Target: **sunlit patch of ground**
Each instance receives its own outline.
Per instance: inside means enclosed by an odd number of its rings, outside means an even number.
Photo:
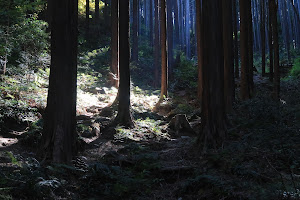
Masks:
[[[18,139],[14,138],[4,138],[0,136],[0,148],[5,147],[7,147],[12,145],[18,143]]]

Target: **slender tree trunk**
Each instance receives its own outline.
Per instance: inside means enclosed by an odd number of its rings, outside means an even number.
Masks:
[[[161,4],[160,16],[161,34],[161,94],[160,99],[162,99],[168,95],[167,91],[168,85],[168,68],[167,57],[168,59],[167,53],[167,49],[166,30],[166,0],[160,0]]]
[[[166,0],[167,2],[167,34],[168,46],[167,44],[168,52],[168,73],[169,77],[172,77],[173,75],[173,66],[174,62],[173,55],[173,24],[172,7],[172,1],[170,0]]]
[[[174,40],[175,42],[174,43],[175,49],[178,49],[179,41],[180,38],[179,33],[179,18],[178,20],[179,14],[178,5],[177,0],[173,0],[174,10],[174,18],[175,34],[175,40]]]
[[[150,16],[150,22],[149,27],[150,25],[149,39],[151,47],[153,47],[153,0],[149,0],[150,2],[150,14],[149,12]]]
[[[90,18],[89,20],[90,9],[89,0],[86,0],[86,37],[88,38],[90,26]]]
[[[133,31],[132,35],[133,39],[132,44],[133,44],[132,49],[132,61],[134,62],[138,62],[138,15],[139,11],[138,10],[138,6],[139,0],[133,0],[133,26],[132,31]]]
[[[223,34],[224,56],[224,94],[226,111],[231,113],[234,99],[234,66],[233,45],[233,36],[232,15],[232,0],[222,0],[223,22]]]
[[[98,23],[99,17],[99,0],[95,0],[95,15],[96,23]]]
[[[269,77],[271,82],[273,82],[273,36],[272,32],[273,33],[272,29],[271,16],[272,11],[271,10],[270,1],[268,2],[269,4],[269,10],[268,8],[269,14],[268,12],[269,18],[269,31],[268,29],[269,33],[269,58],[270,62],[269,71]]]
[[[280,83],[279,64],[279,46],[278,35],[277,16],[277,6],[275,0],[270,0],[270,4],[271,14],[272,28],[274,43],[274,85],[273,89],[274,97],[277,99],[279,99],[280,87]]]
[[[104,0],[104,22],[106,27],[109,23],[108,18],[108,9],[107,0]]]
[[[154,82],[154,87],[158,87],[159,79],[159,56],[160,52],[159,43],[159,6],[158,4],[159,0],[154,0],[155,2],[155,24],[154,31],[155,35],[154,44],[154,73],[155,77]]]
[[[266,44],[265,28],[265,4],[264,0],[262,0],[260,1],[261,7],[261,31],[262,47],[262,76],[265,76],[265,55],[266,47],[265,42]]]
[[[202,15],[201,0],[196,0],[196,25],[197,43],[197,48],[198,66],[198,83],[197,96],[200,101],[202,101],[203,87],[203,73],[202,75],[203,69],[203,51],[202,30],[203,32],[202,23]]]
[[[44,126],[40,149],[40,156],[58,163],[69,163],[77,151],[76,146],[76,96],[77,66],[77,36],[78,32],[77,28],[78,20],[78,1],[70,0],[61,1],[59,0],[52,0],[52,8],[51,51],[51,60],[49,86],[48,92],[47,105],[44,117]]]
[[[251,1],[253,0],[247,0],[246,2],[248,3],[247,7],[248,25],[248,46],[249,60],[248,71],[249,69],[248,77],[249,81],[248,79],[250,93],[250,97],[253,92],[254,88],[253,75],[253,31],[252,14],[252,10]]]
[[[237,22],[237,8],[236,3],[237,5],[237,0],[233,0],[233,20],[234,36],[234,52],[235,68],[235,77],[238,78],[239,78],[239,55],[238,51],[239,53],[238,39]]]
[[[224,107],[224,66],[223,49],[222,26],[222,5],[219,0],[203,0],[202,6],[203,16],[203,49],[205,49],[203,52],[203,98],[202,102],[201,133],[198,138],[198,143],[205,153],[207,148],[212,147],[216,148],[219,145],[224,141],[226,134],[226,130],[225,123],[226,119]]]
[[[119,0],[111,0],[111,19],[112,17],[111,24],[111,49],[111,66],[110,70],[111,72],[109,76],[110,84],[110,85],[115,87],[118,88],[119,86],[119,15],[118,17],[119,11]]]
[[[248,14],[247,10],[248,2],[246,2],[251,0],[241,0],[239,1],[240,9],[240,42],[241,62],[241,100],[245,100],[250,98],[249,83],[249,52],[248,47],[249,49],[249,44],[248,42],[249,38],[248,33],[249,35],[248,27],[249,29],[248,23],[250,23],[248,20]]]
[[[130,33],[129,10],[129,0],[119,0],[119,23],[120,39],[119,41],[120,49],[119,53],[120,57],[120,81],[118,94],[119,96],[118,113],[115,119],[115,123],[125,127],[133,127],[134,125],[131,114],[130,109],[130,71],[129,67],[130,61],[130,52],[129,37]]]

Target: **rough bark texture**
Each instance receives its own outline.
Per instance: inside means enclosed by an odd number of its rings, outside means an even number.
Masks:
[[[202,11],[201,4],[201,0],[196,0],[196,25],[197,43],[197,48],[198,66],[198,81],[197,96],[200,101],[202,101],[203,87],[203,76],[202,72],[203,60],[203,44],[201,31],[203,30],[202,27],[202,17],[201,15]]]
[[[241,100],[245,100],[250,98],[249,83],[248,81],[249,77],[249,57],[248,46],[249,48],[248,39],[249,41],[248,32],[249,34],[248,29],[249,27],[247,23],[251,23],[249,22],[248,21],[248,14],[247,10],[248,2],[246,2],[251,0],[241,0],[239,1],[240,9],[240,42],[241,62]]]
[[[266,42],[265,27],[265,4],[264,0],[262,0],[260,1],[261,5],[261,34],[262,50],[262,54],[261,52],[262,60],[262,76],[265,76],[265,58],[266,44],[265,46]]]
[[[166,0],[160,0],[161,6],[160,14],[161,36],[161,92],[160,99],[167,97],[168,79],[168,72],[167,53],[167,49],[166,30]]]
[[[132,7],[133,12],[133,16],[132,33],[132,61],[134,62],[138,62],[138,18],[139,20],[138,16],[139,12],[138,11],[138,5],[139,1],[137,0],[133,0],[133,9]]]
[[[129,0],[121,0],[119,3],[119,21],[120,43],[119,41],[120,49],[119,53],[120,57],[120,81],[118,94],[119,100],[118,109],[118,113],[115,119],[115,123],[125,127],[133,127],[133,123],[132,116],[130,110],[130,71],[129,66],[130,60],[129,29]]]
[[[234,52],[235,68],[235,77],[238,78],[239,78],[239,58],[238,53],[239,55],[238,51],[239,52],[238,40],[237,21],[237,0],[233,0],[233,21],[234,37]]]
[[[78,1],[68,0],[63,1],[57,0],[52,0],[51,4],[53,5],[51,11],[52,15],[51,46],[51,61],[49,87],[47,102],[47,106],[44,117],[44,126],[40,149],[41,156],[54,162],[63,163],[67,163],[71,161],[72,157],[76,152],[76,92],[77,70],[77,41],[78,7]]]
[[[226,135],[224,103],[224,62],[223,53],[222,22],[222,5],[219,0],[203,0],[202,8],[203,14],[203,49],[206,49],[203,52],[203,89],[202,112],[202,130],[198,140],[199,147],[203,147],[204,152],[209,147],[216,147],[223,142]]]
[[[154,84],[153,82],[154,87],[158,87],[159,81],[159,55],[160,51],[159,46],[159,11],[158,4],[159,0],[154,0],[155,4],[155,21],[154,32],[155,36],[154,43],[154,78]]]
[[[278,99],[279,99],[280,86],[280,82],[279,65],[279,47],[278,34],[277,15],[277,6],[275,0],[270,0],[271,18],[272,27],[274,44],[274,82],[273,93],[275,98]]]
[[[111,33],[112,31],[111,40],[111,66],[110,68],[111,72],[109,76],[110,85],[115,87],[118,88],[119,84],[119,18],[118,14],[119,4],[119,0],[111,0]]]

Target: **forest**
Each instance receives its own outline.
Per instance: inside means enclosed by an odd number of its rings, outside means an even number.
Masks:
[[[0,0],[0,200],[21,199],[143,199],[147,200],[170,199],[182,200],[195,199],[250,199],[300,199],[300,10],[300,0],[47,0]]]

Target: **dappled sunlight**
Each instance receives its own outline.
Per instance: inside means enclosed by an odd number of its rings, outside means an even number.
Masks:
[[[18,139],[14,138],[4,138],[0,136],[0,148],[5,147],[7,147],[12,145],[18,143]]]

